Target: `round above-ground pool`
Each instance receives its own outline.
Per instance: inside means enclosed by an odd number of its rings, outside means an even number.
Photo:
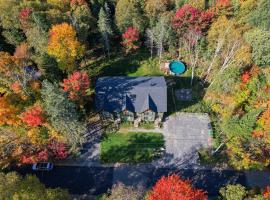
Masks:
[[[175,74],[178,75],[183,74],[186,70],[186,66],[183,62],[179,61],[172,61],[171,63],[170,61],[169,67],[170,71]]]

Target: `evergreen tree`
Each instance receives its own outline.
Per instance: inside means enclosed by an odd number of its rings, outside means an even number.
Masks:
[[[146,23],[142,7],[143,7],[142,2],[135,0],[118,0],[116,6],[116,14],[115,12],[116,23],[120,31],[123,32],[129,27],[133,27],[140,31],[140,32],[144,30]]]
[[[109,39],[112,34],[112,30],[110,18],[110,11],[108,6],[106,2],[105,4],[105,11],[102,7],[100,10],[99,15],[98,26],[100,34],[101,32],[103,42],[104,44],[104,48],[106,51],[109,57],[110,57],[110,41]]]
[[[74,103],[68,99],[68,98],[65,94],[61,92],[58,86],[49,82],[46,79],[42,84],[42,88],[41,92],[43,100],[43,109],[47,112],[49,120],[52,125],[56,131],[62,133],[69,145],[71,145],[72,150],[75,150],[77,146],[83,142],[83,135],[86,131],[85,124],[79,121],[79,115],[77,111]]]

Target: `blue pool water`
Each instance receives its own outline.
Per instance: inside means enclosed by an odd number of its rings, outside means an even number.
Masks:
[[[171,63],[170,61],[169,68],[171,71],[172,72],[178,75],[181,74],[182,74],[186,71],[186,67],[184,63],[180,61],[172,61]]]

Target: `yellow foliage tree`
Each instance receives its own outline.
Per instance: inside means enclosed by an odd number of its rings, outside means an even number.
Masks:
[[[19,110],[15,107],[14,106],[9,104],[5,96],[4,97],[0,97],[0,125],[13,125],[15,126],[20,125],[21,121],[18,115]]]
[[[70,0],[47,0],[47,3],[51,5],[55,6],[60,9],[62,10],[66,10],[69,6]]]
[[[50,29],[49,33],[50,35],[48,47],[48,54],[56,58],[60,68],[69,72],[71,72],[75,70],[75,61],[80,58],[83,54],[84,50],[84,46],[77,40],[76,33],[75,29],[70,25],[66,23],[62,23],[62,24],[55,25]]]

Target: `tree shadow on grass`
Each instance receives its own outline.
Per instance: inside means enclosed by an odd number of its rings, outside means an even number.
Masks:
[[[150,134],[146,133],[141,134],[137,134],[126,136],[130,138],[124,140],[120,142],[113,142],[112,140],[117,140],[117,135],[112,139],[108,135],[101,144],[101,161],[105,163],[114,163],[118,162],[123,163],[142,163],[151,162],[155,157],[157,152],[160,148],[164,146],[164,142],[163,137],[156,133]],[[156,136],[153,135],[157,134]]]
[[[203,101],[203,100],[205,93],[205,87],[209,84],[207,83],[203,84],[203,80],[198,77],[194,77],[192,86],[191,87],[190,81],[191,81],[190,77],[176,76],[167,76],[166,79],[168,89],[167,91],[168,109],[167,116],[171,115],[177,112],[208,112],[209,108],[207,107]],[[176,96],[175,95],[175,91],[179,89],[191,89],[192,91],[192,96],[191,100],[186,101],[182,100],[177,100]]]
[[[92,63],[87,65],[86,67],[91,77],[95,79],[100,76],[126,76],[137,71],[137,70],[140,66],[140,62],[148,58],[149,58],[149,53],[143,50],[142,50],[135,53],[125,56],[125,55],[118,56],[120,55],[118,54],[123,54],[122,52],[118,52],[120,53],[112,56],[111,59],[104,57],[101,58]]]

